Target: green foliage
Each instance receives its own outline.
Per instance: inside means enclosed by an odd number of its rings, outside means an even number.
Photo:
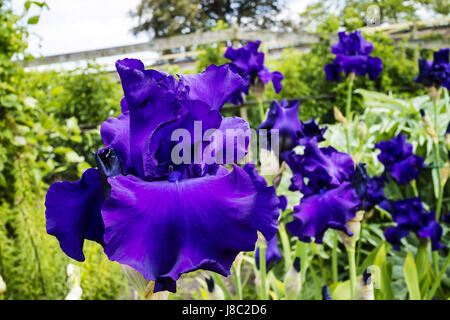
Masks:
[[[83,160],[72,148],[68,147],[71,143],[81,145],[83,138],[75,118],[61,110],[66,105],[70,105],[73,112],[77,112],[83,120],[98,121],[103,115],[105,102],[99,100],[97,91],[83,96],[87,99],[92,98],[92,104],[87,104],[75,95],[83,95],[81,81],[85,81],[96,90],[103,90],[103,94],[114,100],[112,87],[104,78],[97,84],[95,75],[80,76],[78,81],[67,78],[63,84],[68,88],[73,89],[72,96],[66,92],[57,102],[48,102],[52,96],[38,96],[56,86],[57,77],[53,80],[47,79],[47,89],[40,92],[38,88],[39,79],[45,81],[44,74],[31,81],[20,66],[12,61],[11,57],[19,55],[25,56],[27,33],[20,16],[14,15],[9,8],[9,1],[0,1],[0,74],[0,273],[7,286],[3,299],[63,299],[68,292],[66,272],[66,267],[71,261],[61,250],[56,239],[46,233],[44,199],[48,183],[60,178],[62,173],[73,178],[77,172],[83,170]],[[87,256],[92,260],[82,264],[82,282],[85,298],[117,298],[124,287],[124,279],[116,263],[109,262],[100,246],[88,244],[86,248]],[[71,175],[65,172],[72,165]],[[38,5],[34,1],[25,6]],[[78,105],[72,104],[71,98],[75,100]],[[35,86],[27,86],[34,81]],[[56,113],[59,105],[61,113]]]

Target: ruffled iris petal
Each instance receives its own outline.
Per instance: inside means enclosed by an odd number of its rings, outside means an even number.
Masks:
[[[247,155],[251,135],[250,126],[244,119],[235,116],[231,117],[223,117],[217,132],[212,133],[212,146],[214,149],[214,153],[220,164],[236,163]],[[227,161],[227,154],[229,159],[232,161]],[[230,157],[231,153],[233,154],[233,158]]]
[[[160,281],[164,279],[177,280],[180,274],[201,268],[213,271],[226,276],[236,255],[242,251],[252,251],[257,237],[257,230],[252,223],[254,218],[257,193],[251,179],[242,169],[236,167],[228,174],[191,179],[175,182],[159,181],[147,182],[133,176],[120,176],[108,179],[112,187],[111,196],[105,202],[102,209],[102,214],[105,225],[105,252],[110,259],[133,267],[147,279]]]
[[[239,89],[244,85],[244,81],[240,75],[232,71],[228,65],[217,66],[215,65],[210,65],[205,71],[200,74],[192,75],[179,75],[179,77],[189,89],[189,97],[194,100],[200,100],[208,104],[212,110],[220,110],[225,103],[235,91]]]
[[[423,158],[412,153],[412,145],[406,141],[406,136],[401,134],[387,141],[382,141],[374,145],[382,152],[378,156],[379,161],[385,166],[385,171],[390,173],[392,177],[394,177],[397,182],[401,184],[406,184],[418,178],[418,176],[424,166]]]
[[[382,60],[377,57],[373,57],[369,56],[373,49],[373,44],[365,40],[361,32],[357,30],[351,33],[339,32],[339,42],[335,45],[332,46],[331,52],[336,55],[335,59],[332,64],[326,65],[324,70],[328,81],[340,81],[341,79],[340,73],[345,71],[346,75],[353,73],[359,76],[363,76],[368,75],[370,80],[374,80],[381,74],[383,67]]]
[[[301,135],[302,131],[302,126],[298,117],[298,111],[300,103],[297,99],[289,102],[285,98],[279,102],[275,100],[272,101],[267,119],[258,127],[258,130],[264,129],[268,130],[268,140],[271,141],[271,130],[278,130],[280,140],[279,145],[280,152],[292,149],[297,145],[298,139]]]
[[[299,205],[295,206],[293,215],[295,219],[286,225],[287,230],[293,235],[298,237],[301,241],[310,242],[313,237],[316,243],[322,243],[324,233],[329,228],[340,230],[350,236],[353,234],[346,228],[346,223],[355,216],[357,208],[361,204],[355,191],[348,182],[344,182],[339,187],[303,198]]]
[[[85,238],[86,239],[95,241],[103,245],[103,239],[104,227],[101,215],[100,209],[103,202],[102,187],[99,172],[95,169],[88,169],[83,173],[82,178],[78,181],[73,183],[65,181],[52,183],[47,193],[45,202],[46,210],[46,225],[47,233],[54,236],[58,239],[62,250],[70,257],[79,261],[84,261],[83,246]]]
[[[442,228],[436,221],[434,212],[425,212],[419,197],[395,201],[384,201],[379,205],[391,214],[392,218],[397,224],[395,227],[388,228],[385,232],[386,240],[392,244],[396,250],[400,250],[400,242],[401,238],[406,237],[411,232],[415,232],[419,237],[423,238],[430,239],[432,244],[432,250],[438,250],[444,247],[440,242],[442,235]]]
[[[130,154],[133,167],[139,177],[149,177],[155,173],[151,171],[155,166],[156,160],[151,157],[146,149],[149,136],[162,124],[176,120],[179,115],[180,107],[177,101],[177,97],[172,88],[168,90],[165,85],[161,85],[151,76],[155,73],[146,72],[141,61],[132,59],[117,60],[116,67],[119,74],[129,110],[130,118]],[[162,74],[157,74],[159,78]]]

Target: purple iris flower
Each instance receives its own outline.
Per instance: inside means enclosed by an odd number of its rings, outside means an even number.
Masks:
[[[438,51],[433,53],[434,58],[433,61],[429,61],[423,58],[419,59],[419,74],[414,81],[423,85],[426,87],[430,87],[434,86],[438,88],[442,86],[450,90],[450,70],[449,55],[450,49],[442,49]]]
[[[348,154],[340,152],[331,147],[319,148],[316,140],[312,139],[306,143],[302,156],[291,150],[285,152],[281,155],[291,169],[293,173],[289,189],[293,191],[298,190],[303,194],[300,204],[294,207],[294,220],[286,225],[287,230],[304,242],[310,242],[312,237],[318,243],[322,243],[323,236],[326,230],[330,228],[340,230],[351,236],[351,231],[346,227],[346,223],[354,217],[361,203],[357,193],[351,182],[355,171],[353,160]]]
[[[228,47],[224,55],[225,58],[231,60],[230,65],[233,71],[238,73],[245,79],[246,83],[240,90],[235,91],[229,100],[231,103],[238,104],[243,103],[243,94],[249,95],[249,86],[256,85],[258,80],[265,84],[271,81],[277,94],[280,92],[282,88],[281,82],[284,77],[281,72],[277,71],[271,72],[269,70],[264,64],[264,53],[258,51],[261,41],[254,41],[256,42],[249,41],[246,46],[236,49],[232,47]]]
[[[331,52],[336,55],[333,63],[326,65],[324,69],[325,71],[327,80],[332,81],[341,81],[341,72],[345,72],[347,76],[351,73],[354,73],[358,76],[363,76],[368,75],[370,80],[373,80],[381,74],[383,67],[382,60],[377,57],[373,57],[369,56],[373,49],[373,44],[365,40],[363,36],[359,30],[350,33],[338,32],[339,43],[333,46],[332,47]]]
[[[266,269],[267,271],[271,270],[274,266],[278,264],[282,257],[281,253],[280,253],[277,241],[277,237],[275,235],[272,239],[267,242],[266,255]],[[259,263],[260,253],[259,248],[258,246],[255,253],[255,258],[256,266],[259,270],[260,265]]]
[[[385,172],[389,172],[392,177],[400,184],[404,185],[409,183],[413,180],[417,179],[419,174],[424,166],[424,162],[423,158],[417,155],[413,154],[413,146],[406,141],[406,136],[400,134],[387,141],[382,141],[374,145],[382,152],[378,156],[379,161],[385,166]]]
[[[258,128],[258,130],[264,129],[268,130],[268,141],[271,141],[270,134],[272,130],[278,130],[279,136],[279,147],[280,153],[292,149],[299,144],[303,144],[314,138],[319,142],[324,140],[323,135],[328,127],[320,128],[313,118],[309,121],[303,122],[300,121],[298,115],[298,111],[300,103],[298,100],[293,100],[289,102],[284,98],[280,102],[273,100],[270,107],[267,118]]]
[[[409,235],[410,232],[414,232],[421,238],[430,239],[432,244],[432,250],[438,250],[444,247],[440,242],[442,235],[442,228],[436,220],[434,211],[425,212],[419,197],[418,197],[396,201],[385,201],[380,204],[382,208],[390,213],[393,219],[398,224],[394,227],[390,227],[385,232],[386,240],[391,243],[396,250],[400,250],[400,240]]]
[[[352,181],[352,185],[359,197],[361,201],[361,209],[366,211],[372,209],[373,207],[386,199],[384,192],[384,187],[386,179],[383,175],[378,177],[377,176],[369,177],[365,163],[360,163],[356,165],[356,166]]]
[[[109,259],[132,267],[138,271],[148,280],[156,281],[155,291],[168,290],[174,292],[176,288],[176,281],[181,274],[200,269],[210,270],[225,276],[230,274],[230,268],[238,252],[253,251],[259,230],[268,241],[277,233],[279,204],[274,187],[262,185],[244,170],[234,164],[232,172],[217,163],[209,164],[174,164],[171,158],[171,152],[174,142],[170,140],[173,130],[181,128],[193,134],[195,121],[201,121],[203,134],[206,130],[221,130],[225,128],[242,127],[242,118],[223,118],[219,111],[232,93],[242,87],[244,83],[241,76],[231,71],[228,65],[218,67],[212,65],[199,75],[179,76],[179,82],[172,76],[153,70],[145,70],[141,60],[126,59],[117,61],[116,66],[121,79],[125,97],[122,101],[122,114],[116,118],[111,118],[104,122],[101,128],[101,135],[106,147],[96,153],[98,169],[87,169],[78,182],[56,182],[50,186],[45,200],[47,232],[57,238],[63,251],[69,256],[80,261],[84,261],[83,246],[85,239],[96,241],[102,245]],[[208,143],[194,140],[191,145],[194,151]],[[235,149],[242,147],[234,145]]]
[[[316,194],[323,189],[329,189],[340,186],[344,182],[351,182],[354,172],[354,164],[351,156],[346,153],[340,152],[330,146],[324,148],[320,148],[315,140],[311,140],[306,143],[302,155],[297,154],[292,150],[284,152],[281,156],[289,166],[293,174],[289,190],[294,191],[298,190],[305,196]]]

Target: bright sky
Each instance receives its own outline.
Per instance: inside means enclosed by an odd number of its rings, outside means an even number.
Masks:
[[[37,25],[30,26],[29,31],[34,34],[30,37],[29,50],[35,56],[65,53],[145,42],[149,38],[144,34],[135,37],[130,30],[136,22],[129,16],[128,12],[136,7],[141,0],[46,0],[51,10],[44,10]],[[300,12],[312,0],[289,0],[288,9],[283,13],[293,16]],[[18,13],[22,13],[25,0],[12,0],[14,10]],[[35,9],[30,15],[36,14]]]

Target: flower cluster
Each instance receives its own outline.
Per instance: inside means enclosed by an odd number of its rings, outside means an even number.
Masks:
[[[311,139],[315,139],[319,142],[324,140],[323,135],[328,127],[320,128],[313,118],[310,120],[305,122],[301,122],[298,117],[298,113],[300,102],[297,100],[293,100],[289,102],[285,99],[284,99],[279,102],[275,100],[272,101],[266,120],[257,129],[268,129],[269,139],[270,142],[270,134],[271,130],[278,130],[279,138],[279,149],[281,153],[285,151],[293,149],[297,145],[305,143]]]
[[[419,174],[424,166],[424,162],[423,158],[417,155],[413,154],[413,146],[406,141],[406,136],[400,134],[388,141],[384,141],[380,142],[375,145],[381,152],[378,156],[379,161],[385,166],[385,173],[389,173],[398,183],[403,185],[417,179]]]
[[[381,74],[383,67],[382,60],[377,57],[371,57],[370,55],[373,50],[373,44],[365,40],[363,36],[359,30],[350,33],[338,32],[339,43],[333,46],[332,47],[331,52],[336,55],[333,63],[326,65],[324,70],[325,70],[327,80],[332,81],[341,81],[341,72],[345,72],[347,76],[352,73],[356,74],[358,76],[364,76],[368,73],[369,79],[373,80]]]
[[[450,90],[450,68],[449,55],[450,49],[442,49],[438,51],[433,53],[434,58],[433,61],[429,61],[423,58],[419,59],[419,74],[414,81],[421,84],[426,87],[434,87],[438,88],[442,86]]]
[[[388,228],[385,232],[386,240],[392,244],[396,250],[400,250],[400,240],[405,237],[411,232],[415,232],[420,238],[426,238],[431,240],[433,250],[437,250],[443,247],[439,242],[442,235],[442,228],[436,220],[434,211],[426,212],[424,211],[420,197],[410,198],[394,201],[385,198],[379,194],[379,206],[384,210],[390,213],[393,220],[398,224],[394,227]],[[381,183],[388,181],[388,174],[399,184],[404,185],[410,183],[418,178],[421,171],[424,166],[424,159],[412,153],[412,145],[406,141],[406,136],[400,134],[387,141],[381,141],[374,146],[382,151],[378,156],[379,161],[385,166],[385,170],[382,176],[376,179]]]
[[[243,98],[243,94],[248,95],[250,86],[257,86],[260,80],[264,85],[271,81],[277,94],[280,92],[282,88],[281,82],[284,77],[281,72],[278,71],[270,72],[268,68],[264,64],[264,52],[257,52],[261,42],[257,41],[253,42],[249,41],[246,46],[236,49],[232,47],[228,47],[224,55],[225,59],[226,58],[232,61],[229,64],[232,70],[240,74],[245,80],[245,85],[240,90],[236,90],[229,99],[230,102],[236,104],[240,104],[244,102]]]
[[[420,238],[429,239],[431,240],[432,250],[438,250],[445,247],[440,241],[442,234],[442,228],[436,220],[434,211],[425,212],[420,197],[415,197],[415,198],[393,201],[385,201],[380,204],[383,209],[391,213],[392,218],[397,224],[396,226],[386,229],[385,234],[386,240],[392,244],[396,250],[400,250],[400,240],[405,237],[411,232],[415,232]]]
[[[316,140],[312,139],[305,143],[302,155],[297,154],[292,150],[283,153],[282,157],[292,170],[293,175],[289,189],[293,191],[298,190],[303,194],[300,204],[294,207],[294,220],[286,225],[287,230],[302,241],[310,242],[313,237],[316,243],[322,243],[323,236],[328,227],[345,232],[348,236],[352,236],[352,232],[347,228],[346,223],[354,217],[361,204],[359,197],[352,185],[352,181],[355,171],[353,160],[348,154],[338,151],[332,147],[320,148]]]
[[[100,243],[109,259],[133,267],[148,280],[155,281],[155,291],[176,291],[176,281],[181,274],[200,269],[211,270],[226,277],[237,254],[242,251],[253,251],[259,230],[267,240],[272,239],[278,230],[279,202],[274,188],[261,184],[244,170],[234,164],[232,171],[216,163],[173,163],[170,152],[176,142],[171,140],[172,131],[181,128],[193,133],[195,121],[202,121],[202,131],[249,127],[245,121],[237,117],[225,118],[220,115],[220,109],[235,91],[246,85],[241,76],[233,72],[228,65],[220,66],[211,65],[202,74],[179,76],[179,82],[172,76],[153,70],[145,70],[141,60],[125,59],[115,63],[123,86],[122,114],[115,118],[110,118],[101,125],[101,134],[105,147],[95,152],[98,168],[86,170],[79,181],[73,183],[65,181],[51,184],[46,197],[46,220],[47,232],[57,238],[63,251],[69,256],[80,261],[84,261],[83,246],[85,238]],[[194,139],[191,143],[193,157],[198,155],[197,151],[209,143]],[[242,147],[235,144],[234,148]]]

